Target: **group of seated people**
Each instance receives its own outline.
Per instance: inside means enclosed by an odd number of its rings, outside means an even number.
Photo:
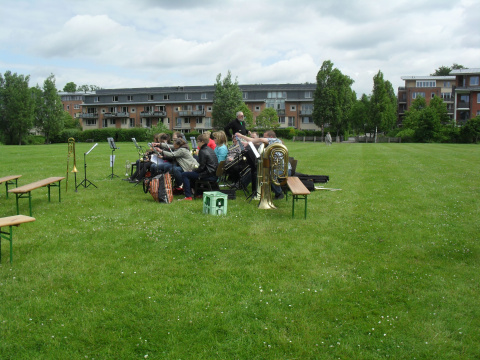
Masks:
[[[250,142],[257,146],[263,143],[267,146],[272,143],[280,142],[273,131],[265,132],[264,138],[259,138],[256,133],[250,133],[251,138],[238,133],[233,136],[233,145],[227,148],[227,137],[224,131],[213,132],[213,140],[209,131],[197,136],[197,149],[190,149],[184,135],[180,132],[173,133],[171,142],[168,133],[156,134],[150,148],[141,159],[136,161],[136,170],[131,177],[124,179],[133,183],[138,183],[146,177],[153,177],[159,174],[170,172],[173,176],[175,185],[174,191],[178,193],[184,192],[184,198],[178,200],[193,200],[194,195],[201,198],[201,194],[193,194],[192,190],[195,186],[195,181],[200,179],[213,182],[217,180],[216,174],[218,165],[221,161],[225,161],[225,165],[234,160],[242,153],[242,148],[246,148]],[[242,180],[245,188],[252,179],[251,175]],[[283,197],[280,189],[280,194],[274,189],[276,199]],[[256,181],[252,181],[252,189],[256,188]],[[237,140],[242,141],[241,145]],[[256,170],[251,172],[256,174]]]

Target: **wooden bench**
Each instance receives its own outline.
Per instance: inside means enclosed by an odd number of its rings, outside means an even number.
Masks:
[[[29,204],[30,216],[32,216],[31,195],[31,191],[39,188],[47,186],[48,188],[48,200],[50,203],[50,188],[56,186],[59,190],[59,202],[61,202],[61,189],[60,184],[61,180],[65,179],[65,177],[52,177],[38,181],[12,189],[7,192],[16,194],[17,216],[19,213],[19,208],[18,199],[24,197],[29,197]]]
[[[7,176],[0,178],[0,184],[5,183],[6,191],[6,196],[8,199],[8,186],[10,185],[14,185],[13,180],[15,180],[15,187],[19,186],[18,185],[18,178],[19,178],[23,175],[10,175],[12,176]]]
[[[0,218],[0,261],[1,263],[1,240],[2,238],[10,241],[10,264],[13,260],[13,232],[12,227],[17,225],[17,227],[21,224],[35,221],[36,219],[32,217],[21,215],[12,216]],[[1,232],[1,228],[9,225],[9,232]]]
[[[299,200],[305,200],[305,208],[304,212],[305,220],[307,217],[307,197],[310,193],[310,192],[301,181],[298,177],[292,176],[287,177],[287,185],[292,194],[292,219],[294,216],[295,202]],[[288,202],[288,193],[286,199]]]

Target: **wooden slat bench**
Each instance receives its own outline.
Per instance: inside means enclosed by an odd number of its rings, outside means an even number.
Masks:
[[[304,214],[305,220],[307,217],[307,197],[310,193],[310,192],[301,181],[298,177],[292,176],[287,177],[287,185],[292,194],[292,219],[294,216],[295,202],[299,200],[305,200],[305,207]],[[288,202],[288,193],[286,199]]]
[[[0,184],[5,183],[6,191],[6,196],[8,199],[8,186],[14,184],[13,180],[15,180],[15,187],[19,186],[18,185],[18,178],[19,178],[23,175],[10,175],[12,176],[7,176],[0,178]]]
[[[65,179],[65,177],[52,177],[38,181],[12,189],[7,192],[16,194],[17,216],[19,213],[19,208],[18,199],[24,197],[28,197],[29,203],[30,216],[32,216],[31,195],[31,191],[43,187],[48,186],[48,200],[50,203],[50,188],[56,186],[59,190],[59,202],[61,202],[61,189],[60,184],[61,180]]]
[[[10,241],[10,264],[13,260],[13,232],[12,227],[17,225],[17,227],[21,224],[35,221],[36,219],[32,217],[21,215],[12,216],[0,218],[0,261],[1,263],[1,240],[2,238]],[[1,232],[1,228],[9,225],[9,232]]]

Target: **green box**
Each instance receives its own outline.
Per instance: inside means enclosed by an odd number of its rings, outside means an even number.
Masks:
[[[227,215],[227,207],[228,195],[217,191],[213,191],[209,192],[203,192],[203,214],[222,215]]]

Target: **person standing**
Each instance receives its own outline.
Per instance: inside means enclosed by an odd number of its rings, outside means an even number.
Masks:
[[[244,119],[244,115],[242,111],[238,111],[236,114],[236,118],[224,127],[224,131],[227,136],[235,136],[236,132],[246,136],[248,133],[246,127],[246,123]],[[232,132],[230,135],[230,131]]]
[[[328,133],[327,131],[327,134],[325,138],[325,142],[327,146],[333,145],[332,144],[332,138],[329,131]]]

